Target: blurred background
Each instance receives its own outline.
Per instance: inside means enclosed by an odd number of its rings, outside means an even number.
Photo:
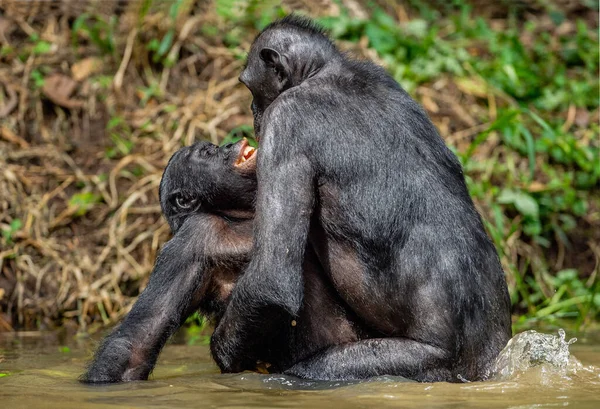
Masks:
[[[90,333],[121,318],[146,284],[159,248],[169,237],[169,229],[160,213],[157,191],[161,174],[172,152],[201,138],[218,143],[252,136],[251,95],[237,80],[253,36],[269,22],[294,10],[315,18],[325,26],[342,49],[383,65],[406,90],[424,106],[449,146],[456,152],[464,167],[469,188],[500,255],[511,293],[515,329],[561,325],[574,331],[587,329],[600,319],[600,187],[598,2],[594,0],[411,0],[407,1],[315,0],[266,1],[248,0],[146,0],[132,1],[82,0],[28,1],[0,0],[0,331],[64,328]]]

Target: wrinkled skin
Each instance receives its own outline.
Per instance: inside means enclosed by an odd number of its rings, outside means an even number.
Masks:
[[[370,328],[369,333],[353,342],[332,345],[286,369],[286,373],[313,379],[359,379],[381,375],[399,375],[419,381],[448,381],[479,380],[487,378],[492,363],[511,335],[509,296],[499,258],[468,193],[459,161],[445,144],[422,108],[381,68],[367,61],[356,61],[339,52],[333,43],[310,21],[296,17],[288,17],[269,26],[254,39],[241,80],[252,93],[255,131],[260,138],[254,242],[251,261],[236,285],[211,342],[213,356],[223,372],[236,372],[252,368],[258,358],[256,345],[287,329],[291,319],[301,324],[307,296],[303,266],[307,248],[313,249],[326,277],[347,311],[354,313],[361,328]]]
[[[255,156],[240,167],[234,165],[244,145],[240,143],[219,148],[206,142],[201,142],[177,152],[170,161],[163,175],[160,186],[161,207],[174,235],[161,251],[147,286],[121,324],[102,342],[86,372],[80,379],[86,383],[113,383],[147,379],[155,365],[159,354],[168,339],[193,311],[199,310],[218,324],[224,312],[236,282],[248,263],[252,246],[253,207],[256,190]],[[326,278],[313,252],[309,247],[303,263],[305,306],[301,309],[299,322],[289,322],[276,333],[269,334],[268,339],[251,345],[256,360],[249,367],[256,369],[257,365],[272,372],[280,372],[330,346],[355,341],[362,337],[373,336],[368,328],[362,328],[356,323],[354,314],[347,309]]]

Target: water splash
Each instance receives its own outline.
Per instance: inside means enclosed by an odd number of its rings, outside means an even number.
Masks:
[[[495,362],[492,379],[497,380],[503,380],[514,379],[535,368],[543,380],[552,377],[568,377],[584,367],[569,351],[569,346],[578,340],[574,338],[567,341],[564,329],[558,329],[558,335],[546,334],[531,330],[517,334],[510,340]]]

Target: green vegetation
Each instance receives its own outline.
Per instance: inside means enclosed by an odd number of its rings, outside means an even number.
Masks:
[[[73,47],[76,48],[84,41],[88,41],[92,43],[101,50],[105,54],[115,54],[115,32],[117,21],[116,16],[111,16],[107,21],[100,16],[89,15],[88,13],[82,13],[74,22],[71,29],[71,39]]]
[[[209,345],[210,341],[210,337],[212,332],[210,326],[210,322],[204,317],[197,312],[196,312],[185,321],[188,326],[186,333],[187,340],[186,341],[188,345]]]
[[[19,219],[13,219],[9,226],[3,228],[2,231],[2,236],[5,243],[9,244],[13,242],[13,238],[14,234],[20,230],[22,226],[22,221]]]

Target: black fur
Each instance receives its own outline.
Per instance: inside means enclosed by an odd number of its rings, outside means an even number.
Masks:
[[[111,383],[147,379],[164,344],[190,313],[198,309],[218,324],[225,310],[232,288],[248,263],[252,241],[253,205],[256,187],[255,170],[252,161],[245,167],[232,166],[243,146],[239,144],[219,148],[207,143],[199,143],[190,148],[185,148],[177,152],[170,161],[161,181],[160,194],[162,209],[175,235],[162,249],[149,283],[121,325],[103,341],[86,373],[80,379],[87,383]],[[330,346],[354,342],[378,335],[367,328],[361,328],[353,312],[346,309],[343,302],[329,283],[311,248],[308,248],[303,265],[305,299],[297,322],[288,321],[283,327],[250,345],[256,360],[246,364],[252,370],[258,366],[273,372],[280,372]],[[226,196],[237,203],[235,207],[221,200]],[[277,311],[273,311],[269,318],[276,320]]]
[[[218,148],[206,141],[179,150],[171,159],[163,175],[160,186],[161,207],[174,235],[161,250],[148,284],[122,323],[103,341],[87,371],[80,379],[85,383],[110,383],[133,380],[146,379],[154,366],[159,353],[167,340],[192,312],[198,309],[217,319],[224,311],[226,299],[239,274],[248,261],[252,240],[252,212],[256,186],[255,170],[237,168],[233,166],[241,148],[240,144]]]
[[[303,264],[308,243],[317,256],[329,284],[341,298],[343,308],[355,314],[360,328],[370,328],[368,338],[344,345],[329,346],[285,372],[312,379],[356,379],[385,374],[405,376],[420,381],[453,381],[486,379],[492,362],[511,336],[508,291],[499,259],[468,193],[460,164],[454,154],[448,149],[422,108],[381,68],[369,62],[353,60],[337,50],[330,40],[309,20],[293,16],[268,26],[253,42],[246,66],[239,79],[252,91],[256,133],[260,137],[254,249],[251,262],[235,288],[224,315],[213,336],[211,346],[216,361],[224,373],[251,369],[258,358],[255,345],[286,329],[293,318],[301,323],[306,294]]]

